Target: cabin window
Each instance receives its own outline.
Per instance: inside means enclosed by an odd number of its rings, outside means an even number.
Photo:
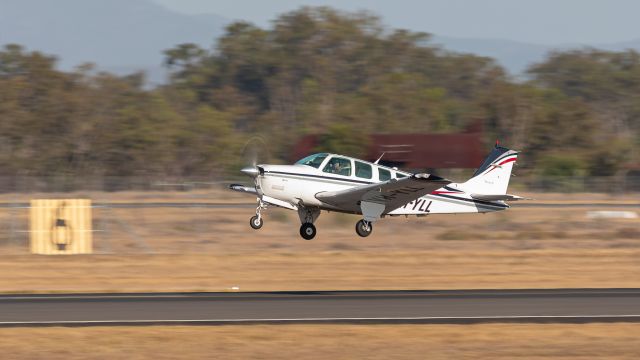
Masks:
[[[337,157],[332,157],[329,161],[325,167],[324,166],[323,172],[346,176],[351,176],[351,161],[348,159]]]
[[[355,173],[357,177],[367,179],[371,179],[372,177],[372,166],[369,164],[357,161],[355,161]]]
[[[305,165],[310,166],[315,168],[319,168],[323,161],[327,158],[328,154],[324,153],[320,153],[318,154],[314,154],[306,157],[296,162],[295,164]]]
[[[379,178],[380,181],[387,181],[391,179],[391,173],[389,170],[381,169],[383,168],[378,168]]]
[[[402,178],[406,178],[408,175],[397,172],[396,174],[396,178],[400,179]]]

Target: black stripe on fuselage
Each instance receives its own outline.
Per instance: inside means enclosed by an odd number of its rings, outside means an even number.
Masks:
[[[375,184],[375,182],[357,180],[351,179],[337,178],[329,176],[316,175],[306,174],[294,173],[275,171],[265,171],[265,174],[274,174],[305,177],[313,178],[329,180],[346,182],[356,184]]]

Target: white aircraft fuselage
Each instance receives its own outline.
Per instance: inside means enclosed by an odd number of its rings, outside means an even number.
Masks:
[[[249,222],[254,229],[260,229],[263,223],[261,211],[270,205],[297,211],[302,225],[300,231],[302,237],[309,240],[316,236],[314,223],[322,210],[362,215],[363,219],[356,224],[356,232],[362,237],[368,236],[372,230],[372,223],[385,216],[424,216],[434,214],[482,213],[506,210],[510,207],[505,201],[523,199],[506,193],[513,166],[517,158],[517,152],[497,145],[470,180],[458,184],[431,174],[415,174],[339,154],[322,153],[311,155],[292,165],[258,165],[241,170],[254,179],[254,188],[236,184],[229,186],[233,190],[252,193],[257,196],[259,204],[255,215]]]
[[[263,175],[256,179],[266,199],[275,199],[286,203],[288,208],[297,210],[298,204],[323,210],[341,212],[349,212],[316,199],[316,194],[323,192],[336,192],[369,184],[382,183],[377,176],[367,179],[359,178],[354,175],[348,176],[324,173],[321,169],[317,169],[309,166],[296,164],[298,165],[258,165],[263,171]],[[410,202],[384,215],[418,215],[464,213],[480,213],[505,210],[510,207],[502,201],[494,202],[472,199],[470,193],[463,190],[459,184],[452,183]],[[399,175],[410,176],[411,174],[366,162],[376,170],[380,168],[391,172],[393,178]],[[374,176],[378,171],[373,171]],[[324,164],[330,159],[326,159]]]

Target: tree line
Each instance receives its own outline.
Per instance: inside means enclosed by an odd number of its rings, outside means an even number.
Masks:
[[[362,156],[370,133],[433,133],[457,131],[478,120],[483,121],[488,145],[495,139],[524,152],[523,168],[545,175],[612,175],[637,158],[640,141],[640,54],[634,51],[614,52],[586,49],[550,53],[545,61],[530,66],[523,81],[512,78],[494,59],[468,54],[453,53],[431,44],[429,34],[386,28],[380,18],[364,12],[350,13],[326,8],[303,8],[277,17],[268,29],[238,21],[228,26],[224,35],[207,50],[192,44],[181,44],[164,52],[167,83],[148,89],[143,73],[120,76],[98,71],[89,63],[67,73],[56,69],[55,57],[10,44],[0,51],[0,174],[6,176],[22,175],[121,176],[206,176],[220,178],[246,161],[246,143],[257,136],[264,140],[259,154],[264,160],[287,162],[292,147],[301,136],[311,133],[326,134],[322,149]]]

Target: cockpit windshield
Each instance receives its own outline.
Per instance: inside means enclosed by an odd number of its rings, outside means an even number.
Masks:
[[[306,157],[296,162],[295,164],[305,165],[310,166],[315,168],[319,168],[323,161],[327,158],[328,154],[324,153],[317,153],[319,154],[314,154]]]

